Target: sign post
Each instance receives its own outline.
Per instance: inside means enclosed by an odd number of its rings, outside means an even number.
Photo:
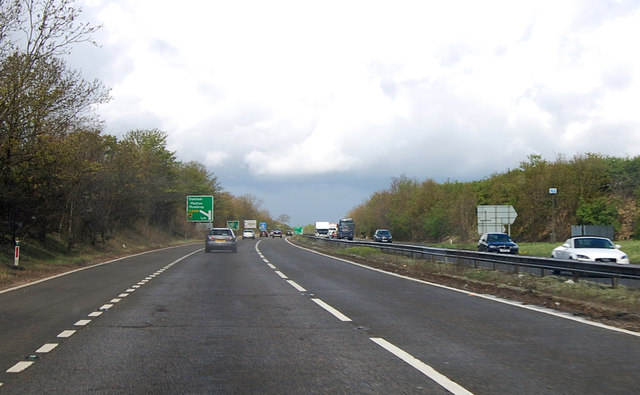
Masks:
[[[206,222],[210,223],[213,222],[213,196],[207,195],[209,196],[187,196],[187,206],[186,210],[187,214],[187,222]]]
[[[549,194],[551,195],[552,201],[552,212],[551,227],[550,242],[552,243],[556,243],[555,221],[555,197],[558,193],[558,189],[554,187],[550,188],[549,189]]]

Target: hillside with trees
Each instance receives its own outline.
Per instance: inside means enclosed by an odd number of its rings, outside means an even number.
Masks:
[[[154,228],[185,237],[194,234],[195,226],[186,222],[186,195],[214,195],[214,226],[224,226],[227,219],[252,218],[272,222],[268,212],[260,208],[260,201],[251,195],[236,197],[222,190],[215,175],[208,172],[202,164],[195,162],[181,163],[166,147],[167,133],[158,129],[129,131],[121,139],[101,133],[103,126],[92,110],[98,105],[109,101],[109,90],[98,81],[85,81],[79,72],[68,67],[63,59],[75,45],[92,42],[91,36],[98,28],[79,22],[79,12],[71,0],[0,0],[0,240],[9,252],[16,239],[35,239],[43,241],[52,236],[70,248],[79,243],[99,243],[123,229],[134,227],[142,230]]]
[[[512,237],[522,241],[549,241],[552,230],[556,232],[557,240],[563,240],[570,235],[572,225],[613,225],[616,240],[640,238],[640,212],[637,207],[640,196],[640,157],[630,158],[620,158],[588,153],[569,158],[559,157],[553,161],[548,161],[537,155],[532,155],[516,169],[493,175],[483,180],[470,182],[452,182],[438,183],[430,179],[421,181],[403,176],[393,179],[390,187],[386,190],[373,193],[368,200],[350,212],[358,227],[356,232],[370,236],[378,228],[388,228],[398,240],[440,242],[452,240],[463,242],[477,241],[477,205],[512,205],[518,214],[517,218],[511,228]],[[557,188],[558,192],[553,199],[549,192],[549,188]]]

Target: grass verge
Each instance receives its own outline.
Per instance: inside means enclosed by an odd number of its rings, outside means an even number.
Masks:
[[[187,243],[185,239],[153,229],[143,228],[132,228],[114,235],[106,241],[89,245],[78,245],[70,250],[63,241],[54,237],[49,237],[45,241],[31,240],[22,240],[20,244],[20,258],[17,266],[15,266],[13,250],[4,247],[0,254],[0,290],[6,289],[36,281],[40,279],[125,256],[149,250]]]
[[[337,243],[329,243],[319,240],[298,236],[292,240],[297,244],[331,255],[349,259],[362,264],[419,279],[453,287],[475,293],[489,294],[525,303],[551,308],[558,311],[567,312],[594,321],[621,328],[640,332],[640,290],[619,286],[614,289],[607,285],[583,280],[575,282],[564,276],[548,276],[542,277],[526,273],[516,274],[486,269],[475,269],[469,266],[416,259],[385,253],[375,248],[365,247],[343,247]]]

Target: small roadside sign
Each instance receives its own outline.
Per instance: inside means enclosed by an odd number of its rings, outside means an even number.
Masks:
[[[213,196],[208,195],[206,196],[187,196],[187,206],[186,210],[187,214],[187,222],[213,222]]]
[[[232,229],[235,230],[239,230],[239,222],[238,220],[235,220],[231,221],[227,221],[227,227]]]

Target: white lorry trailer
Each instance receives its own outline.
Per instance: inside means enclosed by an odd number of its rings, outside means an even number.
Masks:
[[[315,225],[316,230],[315,235],[317,236],[324,237],[328,237],[329,227],[330,229],[330,223],[327,221],[317,221]]]

